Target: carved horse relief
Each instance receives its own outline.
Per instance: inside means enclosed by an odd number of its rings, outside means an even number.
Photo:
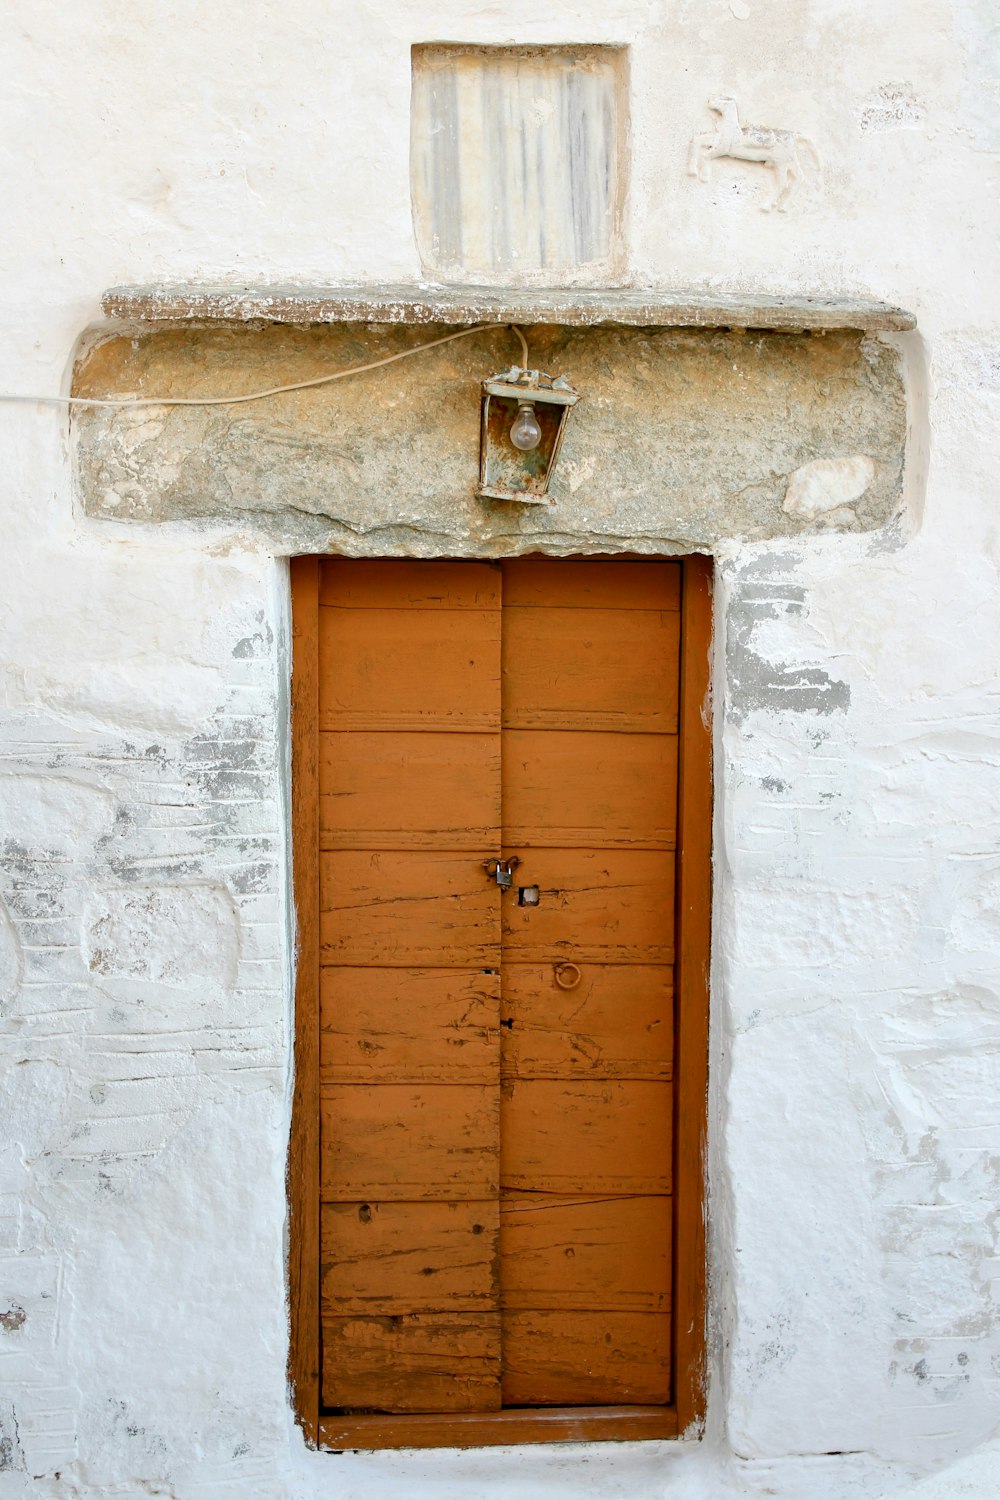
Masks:
[[[772,201],[763,205],[765,212],[772,207],[784,212],[796,184],[805,176],[804,159],[808,160],[809,166],[818,171],[820,163],[814,147],[805,137],[795,132],[741,124],[735,99],[728,96],[716,96],[708,100],[708,107],[721,118],[716,131],[697,134],[692,141],[688,165],[689,174],[706,183],[710,181],[710,164],[714,159],[725,158],[762,164],[773,169],[775,176],[775,193]]]

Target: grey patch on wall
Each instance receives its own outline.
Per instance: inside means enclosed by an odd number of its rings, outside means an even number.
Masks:
[[[256,659],[270,650],[273,644],[273,633],[270,626],[266,622],[262,610],[257,617],[261,628],[253,634],[240,639],[232,648],[232,656],[238,660]]]
[[[98,1407],[96,1413],[98,1429],[104,1431],[113,1442],[126,1443],[142,1454],[148,1477],[146,1481],[152,1494],[163,1493],[157,1480],[166,1483],[168,1451],[167,1441],[161,1433],[138,1421],[126,1401],[107,1396],[102,1408]]]
[[[281,891],[285,844],[278,813],[273,644],[262,626],[257,651],[232,661],[232,694],[196,735],[147,741],[99,728],[67,745],[61,724],[32,730],[19,749],[17,786],[43,778],[56,811],[84,785],[95,788],[72,827],[55,815],[48,822],[66,836],[54,851],[43,845],[44,820],[31,845],[8,837],[0,861],[0,897],[11,920],[0,924],[0,995],[29,1058],[35,1044],[73,1089],[47,1084],[49,1119],[33,1149],[40,1171],[104,1202],[121,1195],[205,1103],[283,1086],[281,1028],[268,1019],[267,1005],[283,985]],[[38,1314],[21,1294],[18,1299],[35,1325]],[[0,1321],[0,1339],[22,1337]]]
[[[486,502],[477,497],[481,381],[517,355],[511,331],[498,327],[354,380],[240,406],[81,410],[74,416],[76,485],[83,509],[89,517],[144,523],[183,522],[203,529],[223,527],[273,553],[338,552],[352,556],[512,556],[534,551],[679,553],[710,549],[726,539],[759,540],[836,530],[876,531],[899,513],[907,413],[898,351],[852,330],[813,334],[726,330],[532,326],[528,330],[531,363],[570,377],[583,396],[572,414],[552,484],[555,507]],[[183,397],[245,392],[305,380],[403,350],[450,331],[445,324],[418,328],[374,325],[155,328],[103,339],[76,366],[73,394],[104,398],[138,391]],[[874,477],[842,518],[790,513],[783,507],[793,475],[810,464],[860,456],[870,460]]]
[[[8,1401],[0,1401],[0,1473],[7,1473],[15,1471],[23,1471],[24,1466],[15,1411],[13,1405]]]
[[[741,724],[754,711],[829,714],[846,711],[851,700],[848,683],[831,678],[823,669],[790,662],[768,660],[753,647],[755,633],[762,622],[805,611],[805,589],[786,583],[768,583],[753,579],[737,585],[727,613],[727,654],[729,699],[726,715],[732,723]]]
[[[0,898],[0,1006],[13,997],[19,987],[23,966],[22,946],[6,904]]]
[[[911,129],[919,129],[924,125],[927,115],[926,107],[917,97],[913,85],[907,82],[894,82],[880,85],[865,100],[860,110],[859,123],[861,135],[880,134]]]

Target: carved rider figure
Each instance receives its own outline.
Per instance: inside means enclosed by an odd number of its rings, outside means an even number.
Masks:
[[[741,124],[735,99],[728,96],[715,96],[708,101],[708,107],[720,117],[717,130],[696,135],[692,141],[688,166],[689,173],[704,182],[710,182],[710,163],[719,157],[763,164],[772,168],[775,175],[775,193],[772,203],[765,204],[763,208],[777,207],[781,212],[786,208],[795,185],[804,176],[803,157],[811,158],[810,164],[818,169],[819,163],[815,150],[808,140],[795,132]]]

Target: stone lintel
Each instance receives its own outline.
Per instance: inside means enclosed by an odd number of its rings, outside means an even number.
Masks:
[[[670,553],[711,549],[723,541],[878,529],[899,514],[907,417],[901,351],[858,330],[755,332],[733,329],[533,326],[529,336],[530,357],[542,369],[566,375],[580,398],[567,420],[560,455],[548,487],[554,503],[528,505],[479,494],[482,382],[518,355],[515,336],[502,325],[336,385],[314,385],[330,373],[413,349],[421,331],[400,324],[189,323],[121,324],[85,348],[74,374],[73,395],[94,398],[223,399],[221,405],[78,407],[72,418],[78,491],[85,514],[107,520],[235,525],[277,553],[334,552],[360,556],[507,556],[529,551]],[[236,405],[224,399],[301,383],[303,387]]]
[[[913,314],[872,299],[797,295],[780,296],[692,291],[580,289],[494,291],[475,287],[335,287],[282,285],[229,285],[165,283],[113,287],[102,298],[103,311],[109,318],[155,322],[328,324],[333,323],[437,324],[460,325],[518,323],[574,327],[747,328],[777,331],[852,329],[864,332],[903,332],[917,326]]]

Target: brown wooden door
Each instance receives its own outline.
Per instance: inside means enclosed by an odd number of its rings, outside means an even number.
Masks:
[[[318,579],[319,1077],[321,1408],[339,1413],[486,1414],[513,1408],[668,1408],[671,1402],[673,1194],[674,933],[682,565],[659,561],[522,559],[505,563],[323,561]],[[516,861],[509,890],[484,868],[495,859]]]
[[[679,566],[654,562],[525,559],[503,567],[501,764],[504,853],[519,856],[514,889],[501,897],[501,1253],[502,1395],[505,1406],[665,1403],[669,1400],[672,985],[679,643]],[[539,905],[518,905],[519,888],[538,885]]]
[[[500,1406],[501,1335],[496,1273],[499,1227],[499,1021],[501,913],[498,888],[488,882],[481,863],[500,843],[501,573],[487,564],[330,562],[323,565],[320,595],[320,812],[322,1397],[327,1407],[413,1413],[489,1410]]]

